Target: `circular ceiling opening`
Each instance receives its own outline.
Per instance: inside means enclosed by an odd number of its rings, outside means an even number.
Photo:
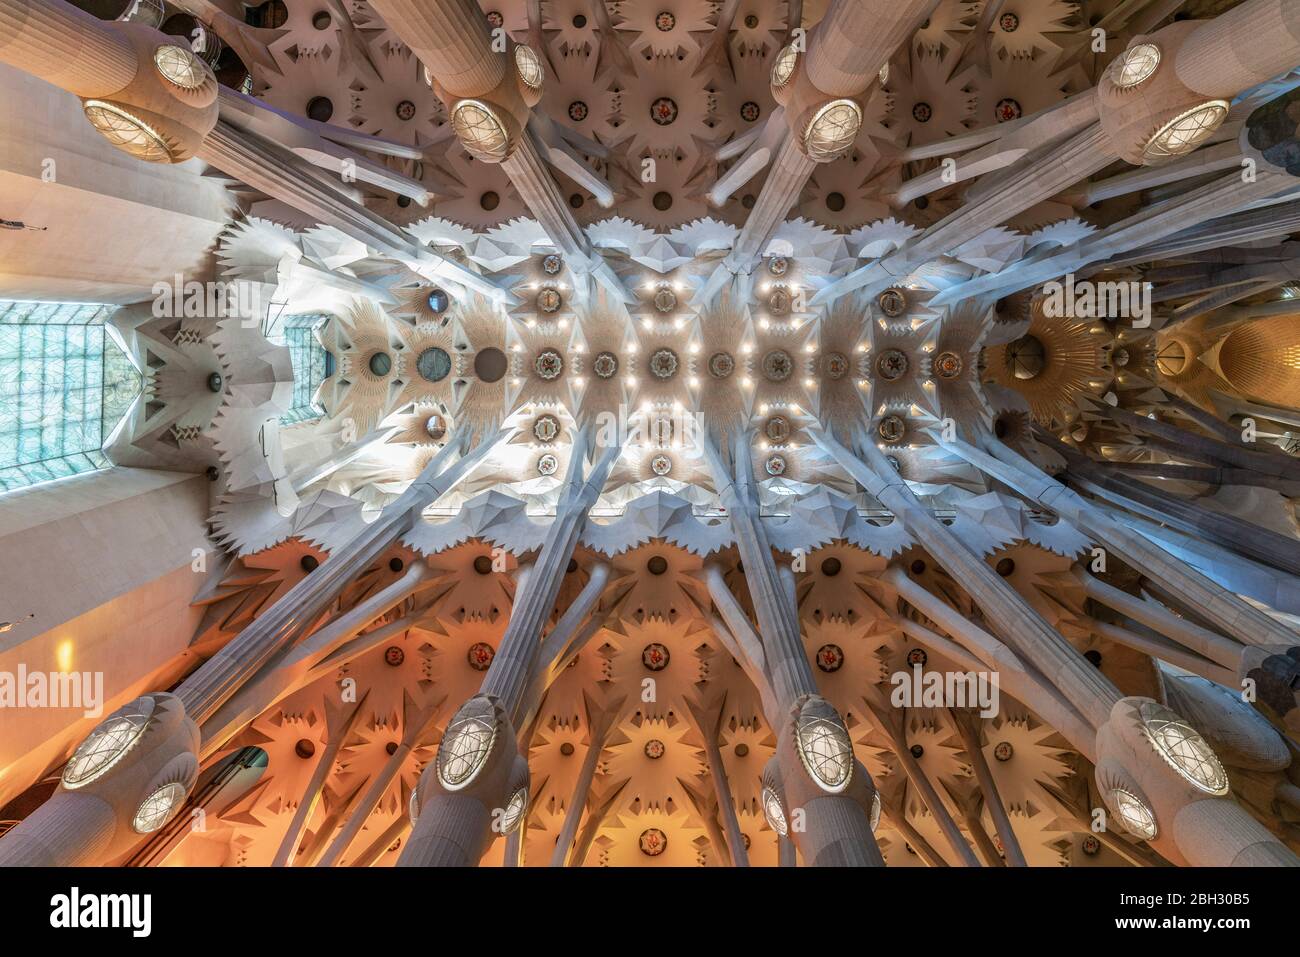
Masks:
[[[318,122],[328,122],[332,117],[334,108],[331,100],[327,97],[317,96],[308,101],[306,112],[308,117]]]
[[[477,378],[486,383],[496,382],[503,378],[508,368],[508,362],[505,354],[499,349],[492,347],[478,351],[474,360],[474,372]]]
[[[1044,371],[1046,357],[1045,348],[1039,339],[1032,335],[1025,335],[1007,346],[1006,359],[1008,367],[1016,379],[1030,380],[1035,378]]]
[[[416,361],[417,372],[425,380],[431,382],[438,382],[447,377],[450,372],[451,366],[450,357],[446,351],[438,347],[432,347],[421,352]]]
[[[1181,342],[1174,340],[1163,345],[1157,353],[1156,364],[1160,373],[1167,376],[1178,376],[1187,368],[1187,351]]]

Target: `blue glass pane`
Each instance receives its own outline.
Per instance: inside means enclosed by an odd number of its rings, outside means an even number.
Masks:
[[[326,377],[327,353],[315,338],[315,331],[329,319],[320,313],[289,316],[284,322],[280,335],[271,337],[270,341],[289,348],[294,377],[293,406],[280,419],[281,424],[286,425],[317,418],[323,414],[323,410],[313,403],[314,394]]]
[[[113,307],[97,304],[0,301],[0,492],[107,466],[101,446],[141,389],[140,375],[108,337],[103,324]]]
[[[442,380],[450,373],[451,365],[450,357],[446,351],[437,347],[432,347],[421,352],[417,359],[416,364],[418,374],[427,381],[436,383]]]

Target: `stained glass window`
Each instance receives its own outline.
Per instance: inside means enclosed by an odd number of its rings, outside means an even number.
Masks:
[[[141,375],[108,335],[103,323],[114,307],[97,304],[0,301],[0,492],[108,466],[101,449],[142,388]]]
[[[289,347],[294,377],[293,406],[279,420],[283,426],[320,417],[324,410],[313,402],[314,394],[328,374],[327,365],[328,355],[316,338],[315,332],[328,321],[328,316],[320,314],[291,315],[285,319],[277,335],[272,335],[269,341]]]

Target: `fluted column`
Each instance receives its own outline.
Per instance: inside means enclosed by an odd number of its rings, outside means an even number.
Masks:
[[[56,805],[51,801],[39,807],[0,841],[0,867],[74,867],[96,865],[110,845],[116,828],[116,815],[113,805],[100,796],[91,794],[75,794]]]
[[[1143,839],[1172,863],[1206,867],[1264,866],[1300,867],[1300,859],[1231,796],[1228,776],[1207,742],[1175,713],[1149,698],[1125,697],[1115,702],[1109,720],[1099,729],[1095,777],[1100,795],[1113,813],[1112,823]]]
[[[1232,442],[1194,432],[1176,425],[1145,416],[1105,403],[1094,403],[1093,410],[1118,424],[1163,441],[1167,447],[1181,450],[1185,456],[1211,462],[1218,461],[1240,468],[1257,471],[1262,474],[1293,481],[1300,481],[1300,462],[1275,448],[1270,451],[1248,448],[1238,442]]]
[[[1091,759],[1095,745],[1095,726],[1077,710],[1057,687],[1042,681],[1037,672],[1009,648],[911,577],[901,568],[893,565],[884,572],[881,580],[895,587],[900,597],[932,621],[952,638],[952,643],[906,618],[898,618],[897,623],[903,633],[959,663],[964,663],[962,656],[953,653],[964,649],[999,676],[999,686],[1030,708],[1055,729],[1078,751]],[[956,648],[944,647],[955,642]],[[969,670],[980,670],[968,665]]]
[[[400,780],[400,773],[412,751],[418,746],[435,717],[442,698],[436,697],[419,704],[408,698],[405,703],[403,718],[403,733],[399,744],[370,782],[369,786],[356,805],[351,808],[348,820],[316,865],[329,867],[337,864],[347,852],[395,779]]]
[[[1028,865],[998,790],[996,782],[982,750],[981,723],[976,713],[966,709],[949,709],[968,756],[995,827],[1003,845],[1003,852],[1009,865],[1021,867]],[[978,819],[973,825],[978,827]]]
[[[527,582],[517,591],[507,627],[479,693],[499,699],[507,715],[516,716],[537,661],[543,628],[553,609],[577,541],[586,522],[587,514],[599,496],[611,466],[620,453],[619,447],[607,450],[593,467],[586,481],[580,484],[572,481],[558,508]],[[578,442],[572,454],[580,461],[585,450]]]
[[[1167,719],[1181,720],[1150,699],[1126,697],[1057,632],[983,560],[965,548],[949,529],[922,507],[915,496],[870,439],[861,437],[857,447],[865,462],[817,429],[813,438],[908,530],[966,591],[1027,662],[1041,672],[1096,728],[1097,783],[1113,812],[1123,821],[1116,795],[1136,793],[1157,825],[1149,841],[1169,858],[1187,862],[1224,865],[1249,863],[1300,866],[1300,861],[1230,797],[1225,774],[1222,787],[1192,784],[1189,769],[1176,770],[1171,759],[1151,761],[1152,738]],[[1192,738],[1212,756],[1209,746],[1188,726],[1178,736]]]
[[[969,550],[917,500],[913,492],[868,437],[857,442],[860,458],[822,432],[815,432],[815,441],[835,458],[871,495],[881,502],[967,592],[1001,634],[1028,661],[1038,668],[1095,727],[1104,722],[1114,701],[1120,698],[1119,690],[1094,667],[1038,614],[989,564]]]
[[[205,756],[214,753],[232,737],[272,706],[318,678],[315,667],[321,660],[358,634],[361,630],[405,600],[423,584],[428,574],[428,566],[423,562],[416,562],[398,579],[318,629],[286,653],[277,656],[265,666],[257,679],[248,682],[202,722],[202,752]],[[409,629],[411,622],[402,622]]]
[[[111,713],[100,723],[65,766],[54,795],[0,839],[0,867],[63,867],[103,865],[123,856],[144,839],[136,828],[135,817],[142,804],[159,790],[160,781],[179,783],[188,795],[197,780],[199,765],[197,757],[198,730],[174,694],[156,692],[144,695]],[[105,753],[116,756],[106,765],[101,758]],[[173,815],[182,805],[174,803]]]
[[[838,99],[857,99],[875,82],[882,68],[938,5],[938,0],[832,0],[820,24],[807,36],[805,51],[785,84],[773,87],[774,95],[786,109],[785,120],[790,128],[754,205],[726,263],[734,273],[746,269],[760,253],[799,196],[818,162],[830,162],[835,156],[810,157],[806,151],[807,126],[815,108]],[[851,142],[844,143],[839,156],[851,150]]]
[[[906,253],[926,258],[950,253],[957,247],[1114,162],[1115,156],[1100,125],[1095,122],[1074,135],[1030,153],[1029,161],[1023,168],[1013,167],[999,174],[996,186],[982,181],[972,189],[970,199],[960,208],[923,233]]]
[[[1207,97],[1230,99],[1240,92],[1286,73],[1300,64],[1300,5],[1291,0],[1246,0],[1238,6],[1201,23],[1178,51],[1175,63],[1178,79],[1190,89]]]
[[[829,96],[853,96],[866,89],[895,51],[908,42],[917,28],[938,6],[940,0],[834,0],[808,38],[807,71],[812,84]]]
[[[606,615],[598,610],[594,615],[592,611],[605,593],[611,570],[607,563],[597,561],[588,570],[588,581],[581,591],[542,642],[536,664],[531,672],[529,682],[516,713],[517,722],[523,729],[531,725],[549,686],[603,624]]]
[[[779,573],[758,512],[748,440],[744,433],[735,435],[732,445],[733,475],[707,436],[702,445],[720,497],[730,514],[732,528],[761,635],[764,672],[773,690],[773,706],[777,713],[766,716],[778,736],[777,758],[787,807],[804,811],[805,830],[791,829],[791,836],[809,866],[883,866],[883,857],[870,830],[867,808],[875,788],[864,768],[851,757],[855,766],[847,782],[835,791],[809,773],[802,763],[796,730],[810,717],[837,725],[849,743],[842,717],[819,695],[802,641],[797,608]]]
[[[458,448],[455,434],[418,477],[382,514],[356,537],[330,555],[313,573],[303,578],[235,638],[184,681],[176,690],[191,718],[200,723],[241,687],[276,651],[288,645],[303,628],[310,625],[350,582],[413,526],[425,508],[452,489],[496,444],[488,440],[453,464],[449,461]]]
[[[462,266],[435,253],[420,241],[346,195],[308,163],[279,146],[223,121],[218,121],[195,154],[212,166],[326,225],[332,226],[385,256],[413,263],[412,268],[419,272],[439,275],[491,297],[498,296],[501,291],[494,283]]]
[[[492,50],[489,29],[483,12],[473,0],[373,0],[371,6],[389,28],[400,37],[443,87],[456,97],[478,96],[493,89],[502,81],[506,67],[504,53]]]
[[[873,685],[868,685],[863,699],[867,709],[862,713],[876,730],[889,739],[894,756],[908,780],[918,793],[958,861],[965,867],[980,867],[980,863],[927,774],[911,751],[907,741],[904,726],[906,710],[893,708],[879,689]]]
[[[1227,549],[1294,575],[1300,575],[1300,541],[1230,515],[1190,502],[1144,482],[1111,470],[1105,465],[1070,451],[1067,455],[1067,476],[1078,486],[1127,510],[1146,516],[1171,527],[1219,544]]]
[[[762,249],[797,200],[817,164],[802,152],[794,135],[787,134],[778,152],[754,206],[751,210],[728,258],[728,262],[738,269],[762,253]]]
[[[368,691],[345,713],[341,703],[327,698],[325,705],[326,733],[325,749],[319,758],[273,861],[273,866],[292,866],[305,828],[318,803],[325,782],[334,769],[334,762],[344,742],[350,734],[368,696]]]
[[[133,48],[124,35],[97,18],[68,3],[54,3],[43,0],[0,0],[0,60],[81,97],[98,98],[113,95],[133,81],[137,68],[137,58]]]
[[[557,248],[569,256],[587,261],[592,249],[533,140],[528,121],[529,106],[535,99],[518,100],[519,94],[506,79],[514,68],[504,48],[496,50],[482,11],[473,0],[378,0],[372,5],[388,25],[424,63],[450,110],[462,98],[484,98],[498,118],[512,112],[520,128],[508,155],[490,160],[499,162],[522,199]],[[603,275],[605,282],[613,281],[612,274]],[[540,97],[540,87],[533,95]]]
[[[463,704],[451,719],[434,762],[427,768],[416,791],[422,808],[399,862],[400,866],[476,866],[492,837],[490,823],[500,821],[512,795],[528,785],[528,766],[515,741],[515,724],[538,662],[543,629],[555,605],[567,567],[590,510],[601,493],[610,468],[621,453],[620,445],[606,449],[583,482],[582,473],[590,441],[589,430],[578,431],[571,454],[570,472],[554,518],[527,580],[517,589],[508,624],[479,692]],[[444,771],[454,764],[458,769],[453,777]],[[473,758],[463,758],[466,747],[473,751]]]
[[[551,867],[580,866],[583,861],[571,858],[579,826],[588,803],[591,784],[608,736],[615,725],[618,711],[623,699],[612,707],[601,707],[584,692],[583,698],[587,722],[588,748],[570,794],[565,817],[550,863]]]
[[[937,257],[951,255],[958,247],[1114,162],[1117,157],[1099,123],[1092,123],[1080,132],[1061,141],[1048,144],[1031,151],[1022,162],[990,175],[973,187],[964,204],[902,248],[857,269],[821,290],[813,299],[814,303],[827,302],[861,288],[867,294],[879,291],[906,277],[921,265]]]
[[[518,145],[500,165],[548,236],[565,255],[586,257],[590,252],[590,244],[578,225],[553,176],[545,164],[529,131],[525,130],[521,135]]]
[[[448,467],[459,446],[455,434],[405,493],[354,539],[339,548],[310,575],[304,578],[170,693],[157,692],[143,696],[107,718],[91,735],[97,735],[119,715],[143,722],[145,737],[154,743],[148,749],[138,744],[118,763],[79,790],[61,786],[44,806],[0,839],[0,864],[44,864],[64,866],[100,863],[127,850],[141,839],[126,826],[146,794],[140,791],[160,768],[178,768],[176,780],[190,789],[197,774],[200,745],[198,726],[265,664],[309,627],[340,591],[413,525],[425,507],[455,485],[496,443],[490,440]],[[109,814],[107,837],[97,823]]]
[[[1105,260],[1129,250],[1142,251],[1153,244],[1184,233],[1279,192],[1293,182],[1289,177],[1261,167],[1255,180],[1246,183],[1239,172],[1230,173],[1169,200],[1142,209],[1130,217],[1106,227],[1070,247],[1035,259],[1023,260],[998,273],[993,273],[958,284],[936,297],[935,302],[946,302],[986,295],[996,297],[1027,288]],[[1215,221],[1214,240],[1202,248],[1251,241],[1251,235],[1227,235],[1219,241],[1220,225]],[[1267,222],[1276,220],[1278,213],[1268,208],[1244,215]],[[1157,248],[1143,254],[1138,261],[1159,257]],[[1171,247],[1166,253],[1175,254],[1180,250]]]
[[[1043,474],[1033,463],[997,440],[986,441],[986,452],[958,439],[942,444],[982,471],[1048,510],[1063,517],[1119,555],[1129,565],[1156,579],[1185,605],[1243,643],[1288,646],[1296,644],[1297,636],[1278,622],[1185,563],[1170,555],[1132,528],[1119,523],[1071,489]]]
[[[1121,590],[1076,567],[1074,576],[1081,582],[1088,597],[1120,614],[1141,624],[1191,650],[1195,656],[1223,668],[1234,669],[1240,662],[1244,646],[1178,616],[1164,606]],[[1147,578],[1159,576],[1159,572],[1149,567],[1139,566]],[[1090,626],[1102,625],[1102,622],[1091,622]]]
[[[748,867],[749,861],[735,807],[735,799],[731,792],[719,742],[726,698],[725,691],[706,703],[696,701],[690,697],[685,701],[704,743],[706,762],[714,788],[725,833],[725,840],[733,866]]]

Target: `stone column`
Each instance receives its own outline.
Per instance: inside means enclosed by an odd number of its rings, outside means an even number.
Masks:
[[[787,836],[778,836],[778,866],[783,867],[797,867],[797,849],[792,841]]]
[[[66,867],[102,865],[118,859],[149,834],[163,827],[180,809],[198,777],[198,729],[177,696],[162,692],[144,695],[107,716],[74,753],[65,766],[58,789],[50,799],[0,839],[0,867],[23,866]],[[165,817],[142,820],[145,802],[156,803],[169,812]]]
[[[997,847],[990,838],[982,823],[981,813],[984,803],[982,791],[977,787],[969,787],[964,790],[955,782],[949,783],[941,780],[941,784],[949,799],[955,803],[964,823],[966,829],[984,866],[991,867],[1007,867],[1006,862],[1000,855]]]
[[[481,161],[501,164],[523,200],[558,249],[588,266],[593,252],[528,129],[531,110],[540,100],[544,79],[539,52],[507,42],[499,49],[475,0],[375,0],[374,9],[423,62],[456,127],[457,105],[471,99],[477,114],[498,125],[501,136],[490,144],[462,139],[470,153]],[[536,65],[541,76],[526,78],[519,56]]]
[[[1156,822],[1148,842],[1171,861],[1204,864],[1300,864],[1299,860],[1229,796],[1227,779],[1210,747],[1193,728],[1175,714],[1150,699],[1126,697],[1023,600],[986,562],[964,548],[949,529],[927,512],[870,439],[862,436],[857,446],[864,462],[824,433],[814,429],[813,439],[895,516],[966,591],[1018,652],[1050,681],[1096,728],[1097,784],[1111,809],[1130,831],[1141,836],[1147,816]],[[1183,751],[1194,753],[1198,759],[1179,772],[1173,765]],[[1169,757],[1162,761],[1152,761],[1151,749],[1164,740]],[[1144,810],[1135,810],[1128,796],[1134,797]],[[1199,784],[1190,783],[1199,772],[1205,779]]]
[[[726,582],[719,563],[711,563],[705,566],[705,581],[712,601],[721,617],[711,615],[711,623],[714,633],[741,665],[746,675],[759,693],[761,709],[770,718],[781,713],[767,670],[766,657],[762,640],[754,630],[746,612]]]
[[[1027,863],[1000,795],[995,780],[982,750],[981,731],[982,724],[976,713],[968,709],[949,709],[970,761],[995,827],[1002,843],[1007,863],[1012,866],[1025,867]]]
[[[1001,634],[1027,662],[1038,668],[1095,727],[1104,722],[1114,701],[1121,696],[1118,690],[1053,628],[983,559],[971,552],[923,506],[870,438],[862,437],[857,444],[861,459],[819,430],[813,438],[905,527],[967,592]]]
[[[443,697],[436,697],[418,705],[408,698],[405,704],[403,716],[403,731],[400,743],[371,781],[366,791],[355,806],[351,807],[348,821],[332,842],[316,866],[332,866],[338,863],[354,842],[371,814],[395,779],[399,780],[402,768],[413,750],[421,744],[421,740],[433,722]]]
[[[1270,489],[1288,497],[1300,497],[1300,483],[1262,475],[1254,471],[1225,466],[1209,465],[1186,465],[1167,461],[1163,462],[1111,462],[1112,468],[1122,473],[1166,479],[1172,481],[1208,485],[1217,490],[1227,486],[1251,486]]]
[[[1232,687],[1237,684],[1236,672],[1218,665],[1187,650],[1177,643],[1158,635],[1141,634],[1116,624],[1091,617],[1084,616],[1076,619],[1076,623],[1086,628],[1096,635],[1155,659],[1162,660],[1208,680]]]
[[[371,6],[389,28],[400,37],[443,87],[456,97],[478,96],[495,88],[501,81],[507,69],[505,53],[493,51],[486,17],[474,0],[374,0]]]
[[[414,526],[425,508],[450,491],[497,444],[495,439],[483,442],[453,464],[451,460],[464,438],[455,433],[410,486],[356,537],[330,555],[312,574],[305,577],[179,686],[176,691],[191,717],[201,723],[242,686],[271,656],[294,641],[304,627],[309,626],[349,583]]]
[[[917,791],[956,858],[963,866],[972,867],[982,866],[932,782],[910,750],[904,729],[906,710],[899,708],[893,708],[880,690],[872,685],[866,688],[864,715],[889,741],[896,760],[910,783]]]
[[[1230,173],[1179,196],[1140,210],[1132,216],[1107,227],[1066,249],[1015,263],[1003,271],[972,279],[938,295],[933,302],[987,295],[994,298],[1047,281],[1131,250],[1140,250],[1231,213],[1245,205],[1262,200],[1286,188],[1290,178],[1261,166],[1254,182],[1244,183],[1239,172]],[[1251,241],[1251,237],[1234,235],[1219,241],[1220,224],[1215,223],[1215,239],[1201,248]],[[1265,221],[1264,229],[1278,215],[1266,208],[1250,214]],[[1157,258],[1155,248],[1136,261]],[[1168,254],[1178,253],[1180,244],[1172,241]]]
[[[1175,63],[1178,79],[1190,89],[1208,98],[1230,99],[1242,91],[1275,78],[1295,68],[1300,61],[1300,7],[1292,0],[1247,0],[1234,8],[1200,23],[1177,52]]]
[[[718,13],[711,36],[701,55],[695,76],[712,67],[724,67],[735,76],[731,65],[730,48],[731,30],[740,5],[739,0],[724,0]]]
[[[1146,516],[1173,528],[1216,543],[1232,551],[1294,575],[1300,575],[1300,543],[1294,539],[1228,514],[1216,511],[1176,496],[1154,486],[1110,469],[1107,464],[1094,461],[1068,449],[1064,453],[1067,459],[1067,475],[1071,481],[1087,492],[1137,514]]]
[[[518,145],[500,164],[514,186],[547,235],[565,256],[586,258],[591,255],[592,250],[585,234],[577,223],[554,178],[541,156],[530,132],[526,130],[521,134]]]
[[[395,841],[400,838],[410,825],[406,815],[401,815],[394,820],[390,826],[350,861],[349,867],[369,867],[384,854]]]
[[[1106,403],[1096,403],[1092,410],[1120,425],[1168,443],[1169,447],[1179,449],[1188,457],[1211,461],[1219,461],[1238,468],[1257,471],[1262,474],[1291,481],[1300,481],[1300,462],[1276,449],[1266,450],[1248,448],[1238,442],[1228,442],[1223,439],[1194,432],[1177,425],[1150,418]]]
[[[728,258],[729,265],[738,270],[753,262],[796,202],[817,164],[800,150],[796,135],[788,133],[782,143],[753,208],[750,212]]]
[[[417,272],[440,277],[475,290],[491,298],[499,298],[502,292],[492,281],[434,252],[409,234],[349,197],[341,188],[317,178],[317,171],[306,161],[279,146],[223,121],[218,121],[195,154],[208,164],[372,248],[381,255],[408,263]]]
[[[907,819],[900,800],[897,806],[890,808],[887,813],[888,822],[905,840],[928,867],[948,867],[947,863]]]
[[[1242,643],[1289,647],[1298,643],[1293,632],[1184,562],[1178,560],[1133,529],[1118,522],[1071,489],[1045,475],[1033,463],[996,439],[985,442],[986,451],[956,439],[942,444],[973,465],[1045,509],[1065,518],[1144,574],[1157,580],[1182,603]],[[1207,650],[1192,644],[1201,654]]]
[[[1074,135],[1032,150],[1023,166],[1014,166],[998,173],[995,182],[982,181],[972,187],[970,198],[963,206],[923,233],[906,251],[909,255],[926,258],[946,254],[989,229],[1005,222],[1024,210],[1111,164],[1116,159],[1099,124],[1091,124]]]
[[[1036,671],[1005,645],[964,616],[956,609],[911,578],[904,569],[894,566],[886,570],[880,579],[893,586],[901,597],[951,636],[951,642],[907,618],[900,618],[895,622],[907,636],[944,655],[973,671],[983,670],[981,664],[997,674],[1000,687],[1027,706],[1061,734],[1077,750],[1091,759],[1094,753],[1095,726],[1077,711],[1057,687],[1042,680]],[[972,655],[979,660],[974,665],[964,660]]]
[[[1300,866],[1300,859],[1239,805],[1229,794],[1228,776],[1204,738],[1176,714],[1149,698],[1128,697],[1115,701],[1110,718],[1098,732],[1098,757],[1095,775],[1099,792],[1112,814],[1110,822],[1139,837],[1174,864],[1208,867],[1251,866]]]
[[[0,60],[16,67],[83,98],[99,98],[117,93],[134,80],[137,68],[137,57],[133,46],[118,28],[70,4],[53,0],[0,0]]]
[[[324,783],[334,769],[334,762],[344,742],[350,734],[368,696],[368,689],[346,714],[338,701],[328,700],[325,705],[326,731],[325,748],[319,758],[273,861],[273,866],[292,866],[302,835],[311,816],[318,803]]]
[[[182,784],[170,814],[176,814],[198,775],[199,725],[279,651],[297,639],[348,584],[417,521],[424,508],[454,486],[496,443],[487,441],[452,465],[449,460],[461,447],[455,434],[415,481],[380,517],[291,589],[176,688],[175,694],[158,692],[144,696],[106,718],[82,744],[65,769],[63,783],[46,804],[0,839],[0,864],[67,866],[105,863],[122,854],[141,839],[132,819],[144,800],[169,783]],[[118,763],[95,770],[93,756],[111,746],[127,747]],[[76,770],[80,763],[90,768],[81,780]]]
[[[206,758],[269,708],[319,677],[317,669],[321,662],[340,647],[356,637],[361,630],[403,602],[425,583],[429,567],[422,560],[412,564],[404,575],[322,626],[290,649],[266,664],[256,679],[249,681],[202,722],[202,756]],[[400,620],[405,629],[413,625],[409,620]]]
[[[765,182],[726,263],[733,272],[745,271],[762,251],[804,188],[817,164],[833,161],[850,151],[861,122],[860,99],[890,59],[938,5],[938,0],[832,0],[822,20],[806,38],[806,53],[789,44],[779,55],[773,78],[773,95],[784,108],[789,130]],[[820,111],[840,101],[857,111],[857,126],[834,134],[833,141],[818,133]],[[790,68],[781,75],[783,62]]]
[[[488,824],[509,814],[511,800],[528,787],[528,766],[517,745],[514,726],[538,661],[542,631],[553,610],[571,556],[587,519],[622,448],[607,448],[583,482],[582,473],[590,438],[588,430],[578,431],[571,454],[570,471],[553,521],[526,582],[517,590],[508,625],[479,693],[465,702],[449,722],[435,761],[424,772],[417,792],[423,809],[398,863],[402,866],[476,866],[492,837]]]
[[[845,97],[857,95],[868,87],[893,54],[907,43],[917,29],[939,5],[939,0],[832,0],[824,16],[808,37],[807,70],[810,82],[829,97]]]
[[[588,801],[592,781],[610,731],[614,728],[623,699],[610,706],[602,707],[584,692],[583,698],[587,724],[588,749],[570,794],[565,817],[550,863],[551,867],[580,866],[582,861],[571,859],[579,826]]]
[[[950,255],[958,247],[1114,162],[1116,158],[1099,123],[1094,122],[1067,139],[1048,143],[1031,150],[1023,160],[987,177],[972,187],[963,205],[898,250],[859,268],[822,289],[812,300],[813,304],[827,302],[856,290],[872,295],[905,278],[918,267],[939,256]]]
[[[570,560],[590,510],[599,496],[610,468],[620,453],[620,448],[609,449],[593,467],[585,482],[578,482],[586,445],[579,439],[572,453],[578,463],[571,472],[568,487],[558,503],[555,517],[526,583],[517,591],[507,627],[479,693],[497,698],[512,719],[516,716],[537,662],[542,630],[552,612]],[[585,606],[573,617],[584,617],[591,604]]]
[[[556,624],[543,640],[529,682],[515,716],[516,721],[523,730],[531,725],[550,685],[603,625],[607,617],[607,612],[593,609],[605,595],[611,568],[606,562],[598,562],[589,567],[589,580]]]
[[[806,828],[789,832],[806,864],[813,866],[883,866],[883,859],[870,829],[868,812],[875,784],[853,755],[851,740],[840,715],[819,693],[801,640],[798,612],[779,573],[758,511],[748,437],[737,433],[732,444],[734,475],[728,470],[710,439],[703,438],[704,452],[721,500],[729,511],[736,545],[745,567],[745,581],[753,603],[761,637],[764,673],[772,685],[774,714],[766,715],[778,737],[777,755],[787,817],[792,809],[803,809]],[[834,752],[834,761],[817,762],[810,741],[820,739],[826,752]],[[815,762],[819,772],[814,775],[809,762]]]
[[[732,865],[739,867],[749,867],[748,855],[744,843],[744,836],[740,828],[735,807],[735,801],[730,789],[725,766],[718,741],[725,707],[726,696],[724,692],[705,702],[698,702],[689,696],[686,701],[687,707],[704,742],[706,762],[714,788],[725,832],[727,845]]]

